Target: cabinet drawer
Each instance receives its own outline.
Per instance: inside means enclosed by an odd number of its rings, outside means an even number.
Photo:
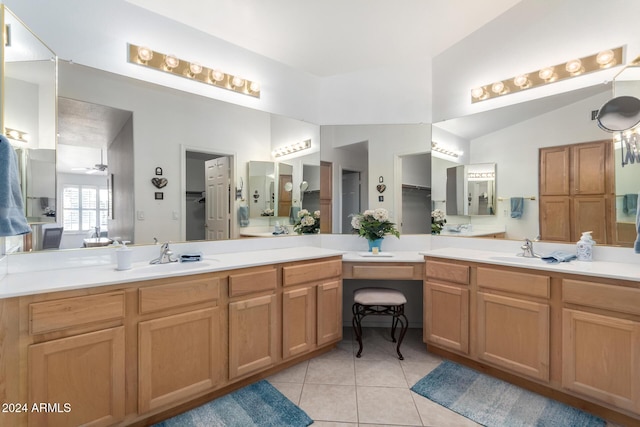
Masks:
[[[217,302],[220,297],[219,293],[220,285],[220,278],[210,278],[206,279],[180,280],[179,282],[163,285],[145,287],[139,289],[139,305],[140,313],[143,314],[166,309],[211,301]]]
[[[469,266],[438,261],[434,261],[431,259],[426,260],[426,273],[427,279],[437,279],[449,282],[467,285],[469,284]]]
[[[619,286],[602,284],[578,280],[564,279],[563,284],[562,293],[564,302],[610,310],[618,312],[640,315],[640,289],[628,288]]]
[[[340,276],[342,273],[342,260],[332,260],[330,261],[326,261],[309,263],[293,266],[283,267],[283,286],[291,286],[312,281],[315,281]]]
[[[386,280],[391,279],[422,280],[422,263],[418,265],[397,265],[384,263],[384,264],[377,263],[377,265],[364,264],[352,265],[348,274],[345,270],[345,278],[362,279],[375,279]]]
[[[277,276],[276,269],[271,268],[267,270],[264,270],[233,274],[229,276],[229,296],[232,297],[244,295],[256,292],[271,290],[275,290],[277,285]]]
[[[513,271],[479,267],[477,270],[477,282],[479,287],[488,289],[492,289],[535,297],[550,298],[550,278],[546,276]]]
[[[36,334],[60,330],[96,322],[115,320],[123,318],[125,313],[123,290],[110,293],[69,298],[29,304],[29,309],[31,334]]]

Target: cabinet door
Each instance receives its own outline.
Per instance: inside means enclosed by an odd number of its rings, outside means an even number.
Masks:
[[[331,342],[340,340],[342,337],[342,280],[331,281],[317,286],[317,344],[320,346]]]
[[[549,381],[550,313],[549,305],[507,297],[478,292],[478,324],[477,329],[478,357],[482,360],[540,380]]]
[[[229,304],[229,379],[235,378],[272,365],[276,362],[277,346],[277,328],[276,295],[268,295],[235,302]]]
[[[220,308],[215,307],[169,316],[142,322],[138,324],[139,338],[139,367],[138,378],[139,412],[145,412],[194,394],[212,388],[221,381],[221,373],[224,365],[221,357],[222,339]]]
[[[603,196],[599,197],[577,197],[573,198],[573,230],[572,241],[577,241],[581,236],[583,231],[592,231],[592,237],[597,243],[604,244],[609,243],[607,236],[607,217],[607,200]]]
[[[563,309],[563,343],[562,358],[563,362],[562,379],[562,386],[569,389],[631,411],[638,412],[640,408],[640,323],[622,319],[569,309]]]
[[[309,351],[314,347],[315,341],[315,322],[316,318],[315,301],[315,286],[312,286],[283,292],[283,358],[286,359]]]
[[[123,419],[125,414],[125,399],[124,326],[99,331],[57,340],[31,345],[28,350],[29,364],[29,405],[43,403],[60,405],[55,411],[29,412],[29,425],[38,426],[69,426],[73,425],[96,426],[105,426],[114,424]],[[70,405],[65,408],[66,402]]]
[[[429,342],[441,347],[454,350],[465,354],[469,354],[469,289],[426,282],[424,290],[424,336],[425,342]]]
[[[609,142],[595,142],[597,143],[579,144],[572,147],[573,170],[571,184],[571,192],[575,195],[598,195],[607,193],[605,168],[606,160],[606,144],[612,144]]]
[[[570,220],[571,216],[570,204],[570,200],[568,196],[546,196],[540,198],[540,210],[539,215],[541,240],[558,241],[568,242],[572,241]]]
[[[570,191],[570,148],[566,147],[553,147],[540,149],[540,195],[543,196],[551,195],[556,196],[565,195],[569,195]]]

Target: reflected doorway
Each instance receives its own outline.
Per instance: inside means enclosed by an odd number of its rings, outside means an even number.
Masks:
[[[431,228],[431,157],[430,153],[419,153],[400,157],[400,162],[402,181],[401,204],[401,222],[400,226],[402,234],[431,234]]]
[[[341,202],[342,210],[341,214],[342,220],[341,234],[351,234],[351,215],[359,213],[361,208],[360,200],[361,186],[361,180],[360,171],[343,170],[342,171],[342,191]]]

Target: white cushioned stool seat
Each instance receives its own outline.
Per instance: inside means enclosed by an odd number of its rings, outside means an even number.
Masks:
[[[359,344],[359,349],[355,357],[360,358],[363,350],[362,333],[362,327],[361,322],[363,318],[369,315],[381,315],[392,316],[391,335],[392,342],[396,342],[395,335],[396,329],[399,323],[401,328],[399,338],[397,342],[396,351],[400,360],[404,360],[400,350],[400,346],[407,330],[408,326],[408,321],[404,313],[404,305],[408,301],[403,293],[395,289],[371,287],[357,289],[354,292],[354,302],[352,307],[353,317],[352,322],[356,338]]]
[[[364,305],[401,305],[407,302],[406,298],[402,292],[393,289],[383,288],[377,288],[372,287],[368,288],[362,288],[354,291],[354,302]]]

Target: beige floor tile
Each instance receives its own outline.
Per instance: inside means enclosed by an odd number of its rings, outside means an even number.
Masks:
[[[406,381],[409,387],[410,388],[425,376],[438,366],[441,362],[440,358],[428,357],[421,361],[401,361],[400,364],[403,370]]]
[[[476,427],[480,425],[430,400],[413,392],[412,396],[424,426],[437,427]]]
[[[315,422],[311,425],[314,427],[358,427],[363,425],[359,425],[356,423],[347,423],[337,422],[317,421],[313,421]]]
[[[267,378],[267,380],[271,382],[286,383],[304,383],[308,365],[309,361],[304,361],[277,373]]]
[[[353,341],[347,340],[342,340],[337,344],[336,348],[318,357],[317,359],[346,359],[353,360],[355,354],[354,350]]]
[[[305,384],[322,384],[345,385],[355,385],[355,370],[353,357],[346,359],[336,359],[321,357],[310,360],[305,380]]]
[[[385,360],[391,357],[398,358],[396,351],[397,343],[392,342],[390,335],[390,328],[363,328],[363,350],[361,356],[362,360]],[[358,344],[354,336],[354,348],[357,353],[358,348]],[[401,352],[403,349],[404,343],[401,347]]]
[[[357,414],[356,390],[355,386],[314,384],[305,383],[303,388],[299,406],[304,411],[314,420],[321,421],[346,422],[357,423],[358,419]]]
[[[302,392],[303,384],[291,383],[276,383],[269,381],[276,389],[292,402],[297,405],[299,405],[301,393]]]
[[[385,360],[356,360],[355,365],[356,381],[356,385],[361,386],[399,387],[407,388],[408,386],[399,360],[393,358],[389,358]]]
[[[421,419],[411,395],[412,394],[407,388],[369,387],[359,387],[357,389],[358,416],[359,422],[363,423],[378,424],[403,425],[416,426],[421,424]]]

